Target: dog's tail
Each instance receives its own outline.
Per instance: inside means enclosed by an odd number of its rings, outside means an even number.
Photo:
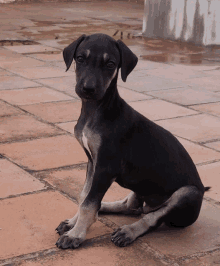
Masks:
[[[212,187],[205,187],[205,192],[209,191],[211,188]]]

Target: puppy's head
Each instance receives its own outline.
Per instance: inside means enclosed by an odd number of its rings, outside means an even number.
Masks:
[[[125,82],[128,76],[137,64],[138,59],[128,47],[120,40],[116,41],[108,35],[102,34],[94,34],[89,36],[83,35],[63,50],[63,57],[68,71],[74,58],[76,65],[76,92],[79,96],[81,98],[89,100],[99,100],[103,98],[107,89],[117,84],[118,69],[121,68],[121,76],[123,81]]]

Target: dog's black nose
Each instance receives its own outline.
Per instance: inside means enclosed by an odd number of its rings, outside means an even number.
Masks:
[[[95,88],[93,87],[85,87],[85,85],[83,88],[83,92],[86,94],[94,94],[95,90]]]

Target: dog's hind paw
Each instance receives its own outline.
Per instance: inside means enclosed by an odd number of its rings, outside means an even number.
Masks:
[[[73,228],[73,227],[68,224],[68,220],[64,220],[66,221],[61,222],[57,228],[55,229],[59,235],[62,235],[66,232]]]
[[[120,228],[119,228],[115,231],[112,234],[111,240],[115,245],[120,247],[124,247],[132,243],[135,239],[132,235],[132,234],[129,229],[128,226],[124,226]]]
[[[58,248],[65,249],[74,249],[78,247],[83,241],[82,239],[78,238],[73,238],[69,236],[64,234],[64,235],[61,236],[56,243],[56,245]]]

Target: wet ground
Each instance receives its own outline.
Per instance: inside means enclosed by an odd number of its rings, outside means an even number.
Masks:
[[[132,265],[171,265],[175,266],[198,265],[216,265],[220,264],[220,145],[220,102],[219,47],[200,47],[193,45],[169,40],[149,39],[140,36],[142,27],[143,5],[123,2],[107,2],[66,3],[20,3],[0,5],[0,265],[28,266],[33,265],[57,266],[64,265],[109,265],[113,266]],[[81,103],[75,92],[75,75],[73,66],[66,73],[61,50],[82,34],[90,34],[95,32],[108,34],[116,39],[122,39],[139,58],[138,64],[125,83],[119,78],[118,83],[119,93],[131,106],[150,119],[172,132],[186,148],[196,165],[204,185],[213,187],[205,196],[200,216],[196,223],[185,229],[172,229],[162,226],[157,230],[140,238],[130,246],[125,248],[117,248],[110,240],[110,233],[120,225],[132,223],[140,218],[120,215],[101,215],[89,231],[87,239],[78,250],[58,250],[54,245],[58,238],[54,230],[61,221],[76,214],[79,194],[82,189],[86,173],[86,155],[74,137],[73,130],[80,113]],[[124,198],[129,192],[114,183],[105,196],[105,201],[112,201]]]
[[[142,19],[143,13],[139,10],[142,5],[134,4],[131,5],[139,9],[137,16],[133,11],[131,16],[118,12],[114,17],[112,11],[117,2],[115,3],[110,3],[109,12],[105,9],[103,3],[93,2],[95,3],[87,3],[89,6],[89,12],[83,12],[84,17],[77,20],[72,17],[56,18],[56,21],[49,19],[45,20],[36,16],[29,21],[33,22],[27,26],[24,21],[23,25],[17,25],[17,33],[25,39],[24,41],[16,40],[8,41],[8,38],[0,40],[0,46],[6,46],[24,44],[24,45],[31,44],[30,40],[34,40],[33,45],[38,40],[53,40],[53,46],[60,47],[67,45],[75,38],[82,34],[104,33],[109,35],[116,39],[121,39],[128,45],[134,48],[141,59],[150,61],[168,63],[189,64],[197,65],[204,64],[208,65],[220,63],[220,46],[215,46],[203,47],[177,41],[147,38],[140,35],[142,28]],[[15,30],[15,26],[9,25],[6,22],[2,21],[2,31],[8,31]],[[121,2],[119,7],[126,9],[126,3]],[[100,4],[102,8],[101,15],[97,12],[97,8],[100,8]],[[66,8],[66,11],[72,13],[71,9]],[[54,3],[52,4],[58,7],[60,3]],[[16,2],[13,6],[17,6]],[[76,2],[75,5],[80,6]],[[47,6],[48,9],[48,4],[44,4]]]

